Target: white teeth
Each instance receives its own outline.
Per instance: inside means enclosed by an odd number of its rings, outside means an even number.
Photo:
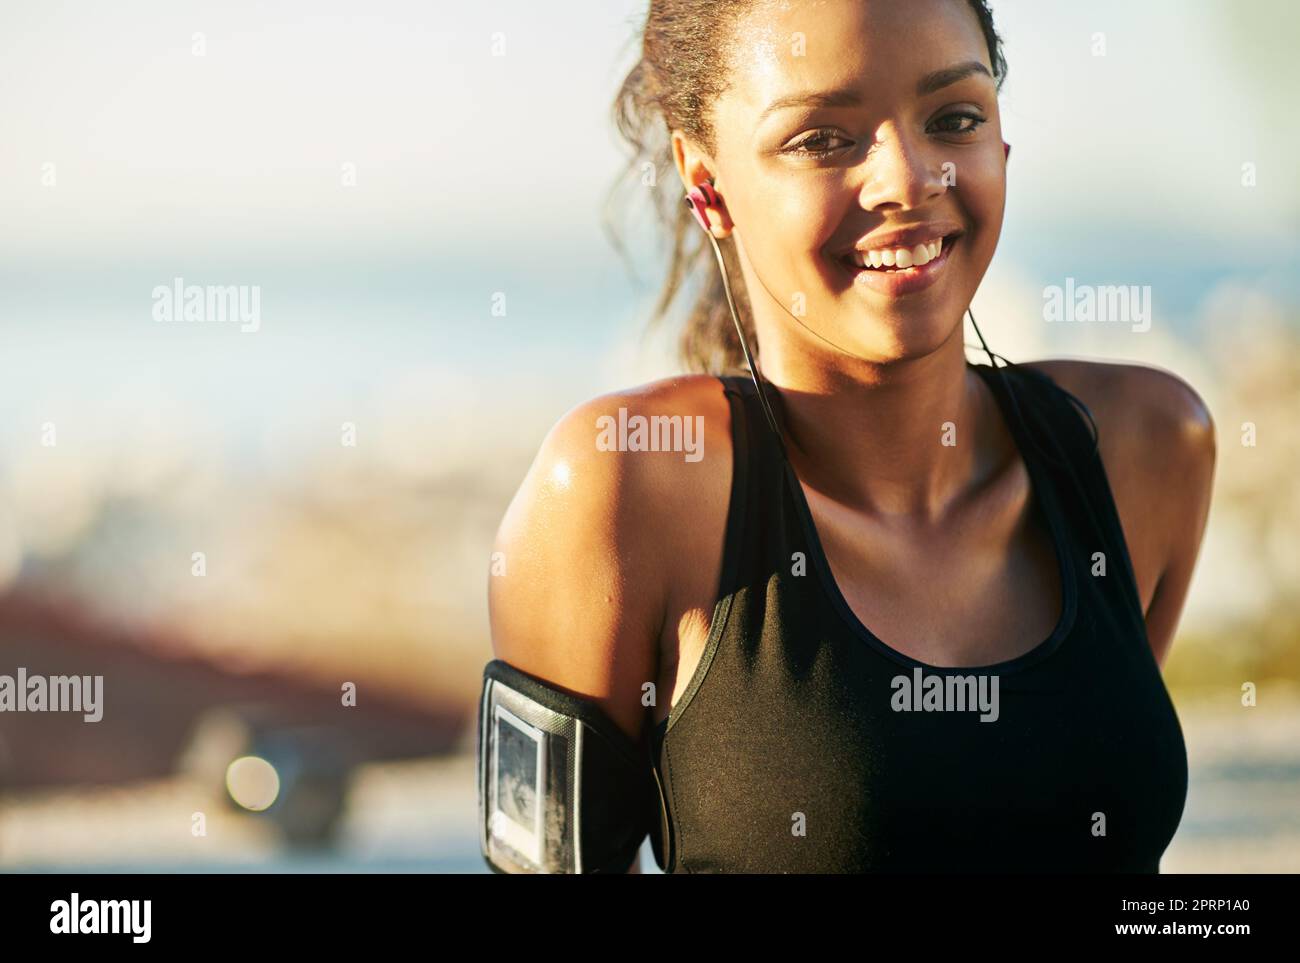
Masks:
[[[943,239],[939,238],[933,241],[918,244],[912,248],[874,249],[867,251],[853,251],[852,258],[853,262],[862,267],[878,268],[885,267],[904,269],[923,266],[939,257],[942,252]]]

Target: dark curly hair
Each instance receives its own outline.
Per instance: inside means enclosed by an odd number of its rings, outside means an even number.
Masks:
[[[725,87],[735,25],[754,0],[651,0],[641,35],[641,57],[626,76],[612,106],[614,123],[623,139],[632,147],[632,157],[607,199],[605,226],[614,245],[626,258],[627,253],[610,215],[620,190],[652,170],[655,185],[666,177],[675,189],[649,191],[657,221],[671,244],[669,268],[653,312],[652,324],[662,321],[685,284],[704,266],[703,286],[690,308],[678,344],[680,358],[689,370],[718,374],[745,370],[744,359],[709,243],[682,202],[674,174],[670,130],[680,129],[711,154],[717,148],[708,110]],[[719,243],[749,344],[756,347],[748,301],[733,241],[729,238]],[[993,75],[1000,91],[1006,72],[1006,64],[987,0],[966,0],[977,16],[988,47]]]

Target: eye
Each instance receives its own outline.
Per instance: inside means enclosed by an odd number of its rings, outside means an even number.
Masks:
[[[829,130],[823,130],[814,132],[786,148],[783,149],[783,153],[806,157],[824,157],[837,150],[844,145],[834,146],[824,146],[831,140],[841,140],[847,143],[847,139],[842,137]]]
[[[938,118],[932,127],[941,133],[955,134],[961,136],[972,134],[979,126],[986,123],[986,119],[973,112],[965,111],[955,111]],[[963,125],[964,120],[970,122],[968,126]]]

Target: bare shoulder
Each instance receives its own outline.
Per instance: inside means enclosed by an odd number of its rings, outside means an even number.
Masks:
[[[1142,364],[1064,359],[1049,359],[1020,365],[1045,374],[1084,403],[1092,414],[1099,433],[1099,449],[1124,530],[1144,605],[1150,604],[1162,575],[1194,554],[1202,531],[1216,455],[1215,423],[1201,395],[1181,377],[1167,370]]]
[[[686,375],[658,380],[593,398],[569,410],[549,431],[502,524],[506,533],[533,510],[553,510],[571,516],[568,528],[579,534],[595,535],[590,526],[575,524],[581,519],[603,518],[618,525],[617,536],[634,537],[654,531],[656,513],[689,501],[689,492],[679,483],[692,475],[691,466],[716,453],[719,447],[731,447],[728,405],[719,379],[706,375]]]
[[[711,376],[691,375],[660,380],[593,398],[569,410],[550,430],[498,528],[489,583],[489,607],[494,655],[529,673],[598,703],[634,739],[643,725],[642,686],[657,679],[658,642],[690,518],[701,487],[707,491],[719,449],[730,449],[729,413],[721,382]]]
[[[1164,369],[1137,363],[1105,362],[1070,359],[1050,359],[1020,365],[1041,372],[1074,394],[1090,408],[1101,429],[1103,417],[1113,428],[1108,434],[1116,441],[1139,432],[1156,432],[1145,439],[1148,444],[1157,443],[1164,454],[1171,450],[1186,450],[1191,456],[1210,454],[1214,447],[1214,423],[1209,409],[1197,391],[1181,377]]]

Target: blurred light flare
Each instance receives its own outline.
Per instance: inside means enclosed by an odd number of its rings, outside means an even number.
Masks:
[[[226,787],[231,798],[240,806],[250,811],[259,812],[268,809],[278,798],[280,787],[280,776],[270,762],[257,756],[244,756],[231,761],[226,774]]]

